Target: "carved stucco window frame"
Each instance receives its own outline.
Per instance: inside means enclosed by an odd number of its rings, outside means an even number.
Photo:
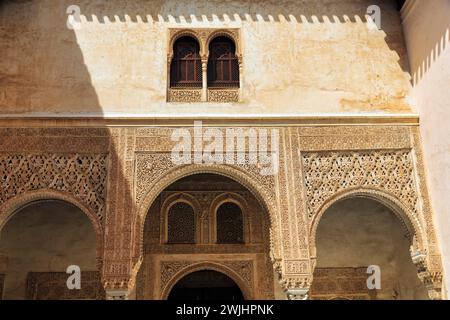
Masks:
[[[217,103],[236,103],[242,101],[243,67],[243,63],[242,46],[240,33],[240,29],[236,28],[193,28],[189,29],[183,28],[169,28],[167,51],[167,63],[166,67],[167,83],[167,102],[172,103],[212,102]],[[234,42],[236,50],[236,56],[238,60],[239,68],[240,86],[237,88],[208,88],[207,83],[207,68],[209,56],[209,45],[212,40],[221,36],[226,37],[230,39]],[[170,83],[170,70],[173,57],[173,47],[176,41],[183,36],[188,36],[193,38],[199,43],[202,66],[202,88],[171,88]]]

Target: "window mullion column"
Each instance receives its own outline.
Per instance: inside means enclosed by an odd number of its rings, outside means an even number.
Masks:
[[[202,86],[201,101],[206,102],[208,98],[207,97],[207,73],[208,57],[206,56],[202,56],[201,60],[202,68]]]

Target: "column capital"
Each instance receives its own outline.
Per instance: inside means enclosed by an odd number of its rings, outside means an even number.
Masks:
[[[308,300],[309,298],[309,288],[299,288],[297,289],[289,289],[286,291],[288,300]]]
[[[106,299],[109,300],[128,300],[130,294],[128,290],[121,289],[119,290],[115,289],[111,289],[109,290],[105,290],[106,292]]]

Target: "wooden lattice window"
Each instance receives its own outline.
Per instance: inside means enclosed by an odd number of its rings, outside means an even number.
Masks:
[[[178,202],[170,207],[168,214],[168,243],[195,243],[195,217],[193,208],[190,205],[183,202]]]
[[[216,216],[217,232],[217,243],[244,243],[243,234],[243,217],[241,209],[239,206],[233,203],[224,203],[218,208]]]
[[[178,87],[183,88],[202,88],[202,68],[199,43],[192,37],[185,36],[180,38],[174,43],[173,50],[173,58],[171,62],[170,85],[174,88]]]
[[[234,42],[230,39],[226,37],[217,37],[211,41],[209,48],[208,75],[208,87],[239,87],[239,66],[236,54],[236,48]]]

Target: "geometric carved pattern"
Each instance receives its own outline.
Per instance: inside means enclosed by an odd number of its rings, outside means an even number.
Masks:
[[[201,89],[169,89],[168,92],[168,101],[171,102],[200,102],[201,100]]]
[[[0,194],[0,206],[8,200],[13,197],[33,190],[48,189],[70,193],[77,199],[95,212],[101,222],[104,216],[106,189],[107,163],[107,155],[103,154],[91,154],[87,155],[77,154],[11,154],[9,155],[0,155],[0,184],[2,192]]]
[[[66,281],[70,275],[64,272],[30,272],[27,277],[26,296],[26,300],[105,300],[105,292],[100,279],[100,273],[96,271],[81,272],[81,289],[68,290]]]
[[[193,208],[188,204],[182,202],[178,202],[171,206],[168,215],[168,243],[195,243],[196,234],[195,221],[195,216]]]
[[[372,187],[384,189],[395,196],[416,215],[418,210],[418,199],[415,186],[413,165],[410,151],[400,150],[393,151],[372,151],[350,152],[316,152],[303,154],[303,163],[305,174],[306,191],[308,206],[308,214],[310,219],[328,199],[339,192],[354,187]]]
[[[367,268],[363,267],[357,268],[344,268],[316,268],[314,272],[314,276],[310,292],[312,300],[333,300],[337,299],[354,300],[373,300],[376,296],[376,290],[369,290],[366,283],[368,277]]]
[[[239,90],[237,89],[208,89],[208,101],[211,102],[238,102],[239,100]]]
[[[233,203],[224,203],[218,208],[217,213],[217,243],[243,243],[244,240],[243,235],[243,218],[241,210],[239,206]]]

